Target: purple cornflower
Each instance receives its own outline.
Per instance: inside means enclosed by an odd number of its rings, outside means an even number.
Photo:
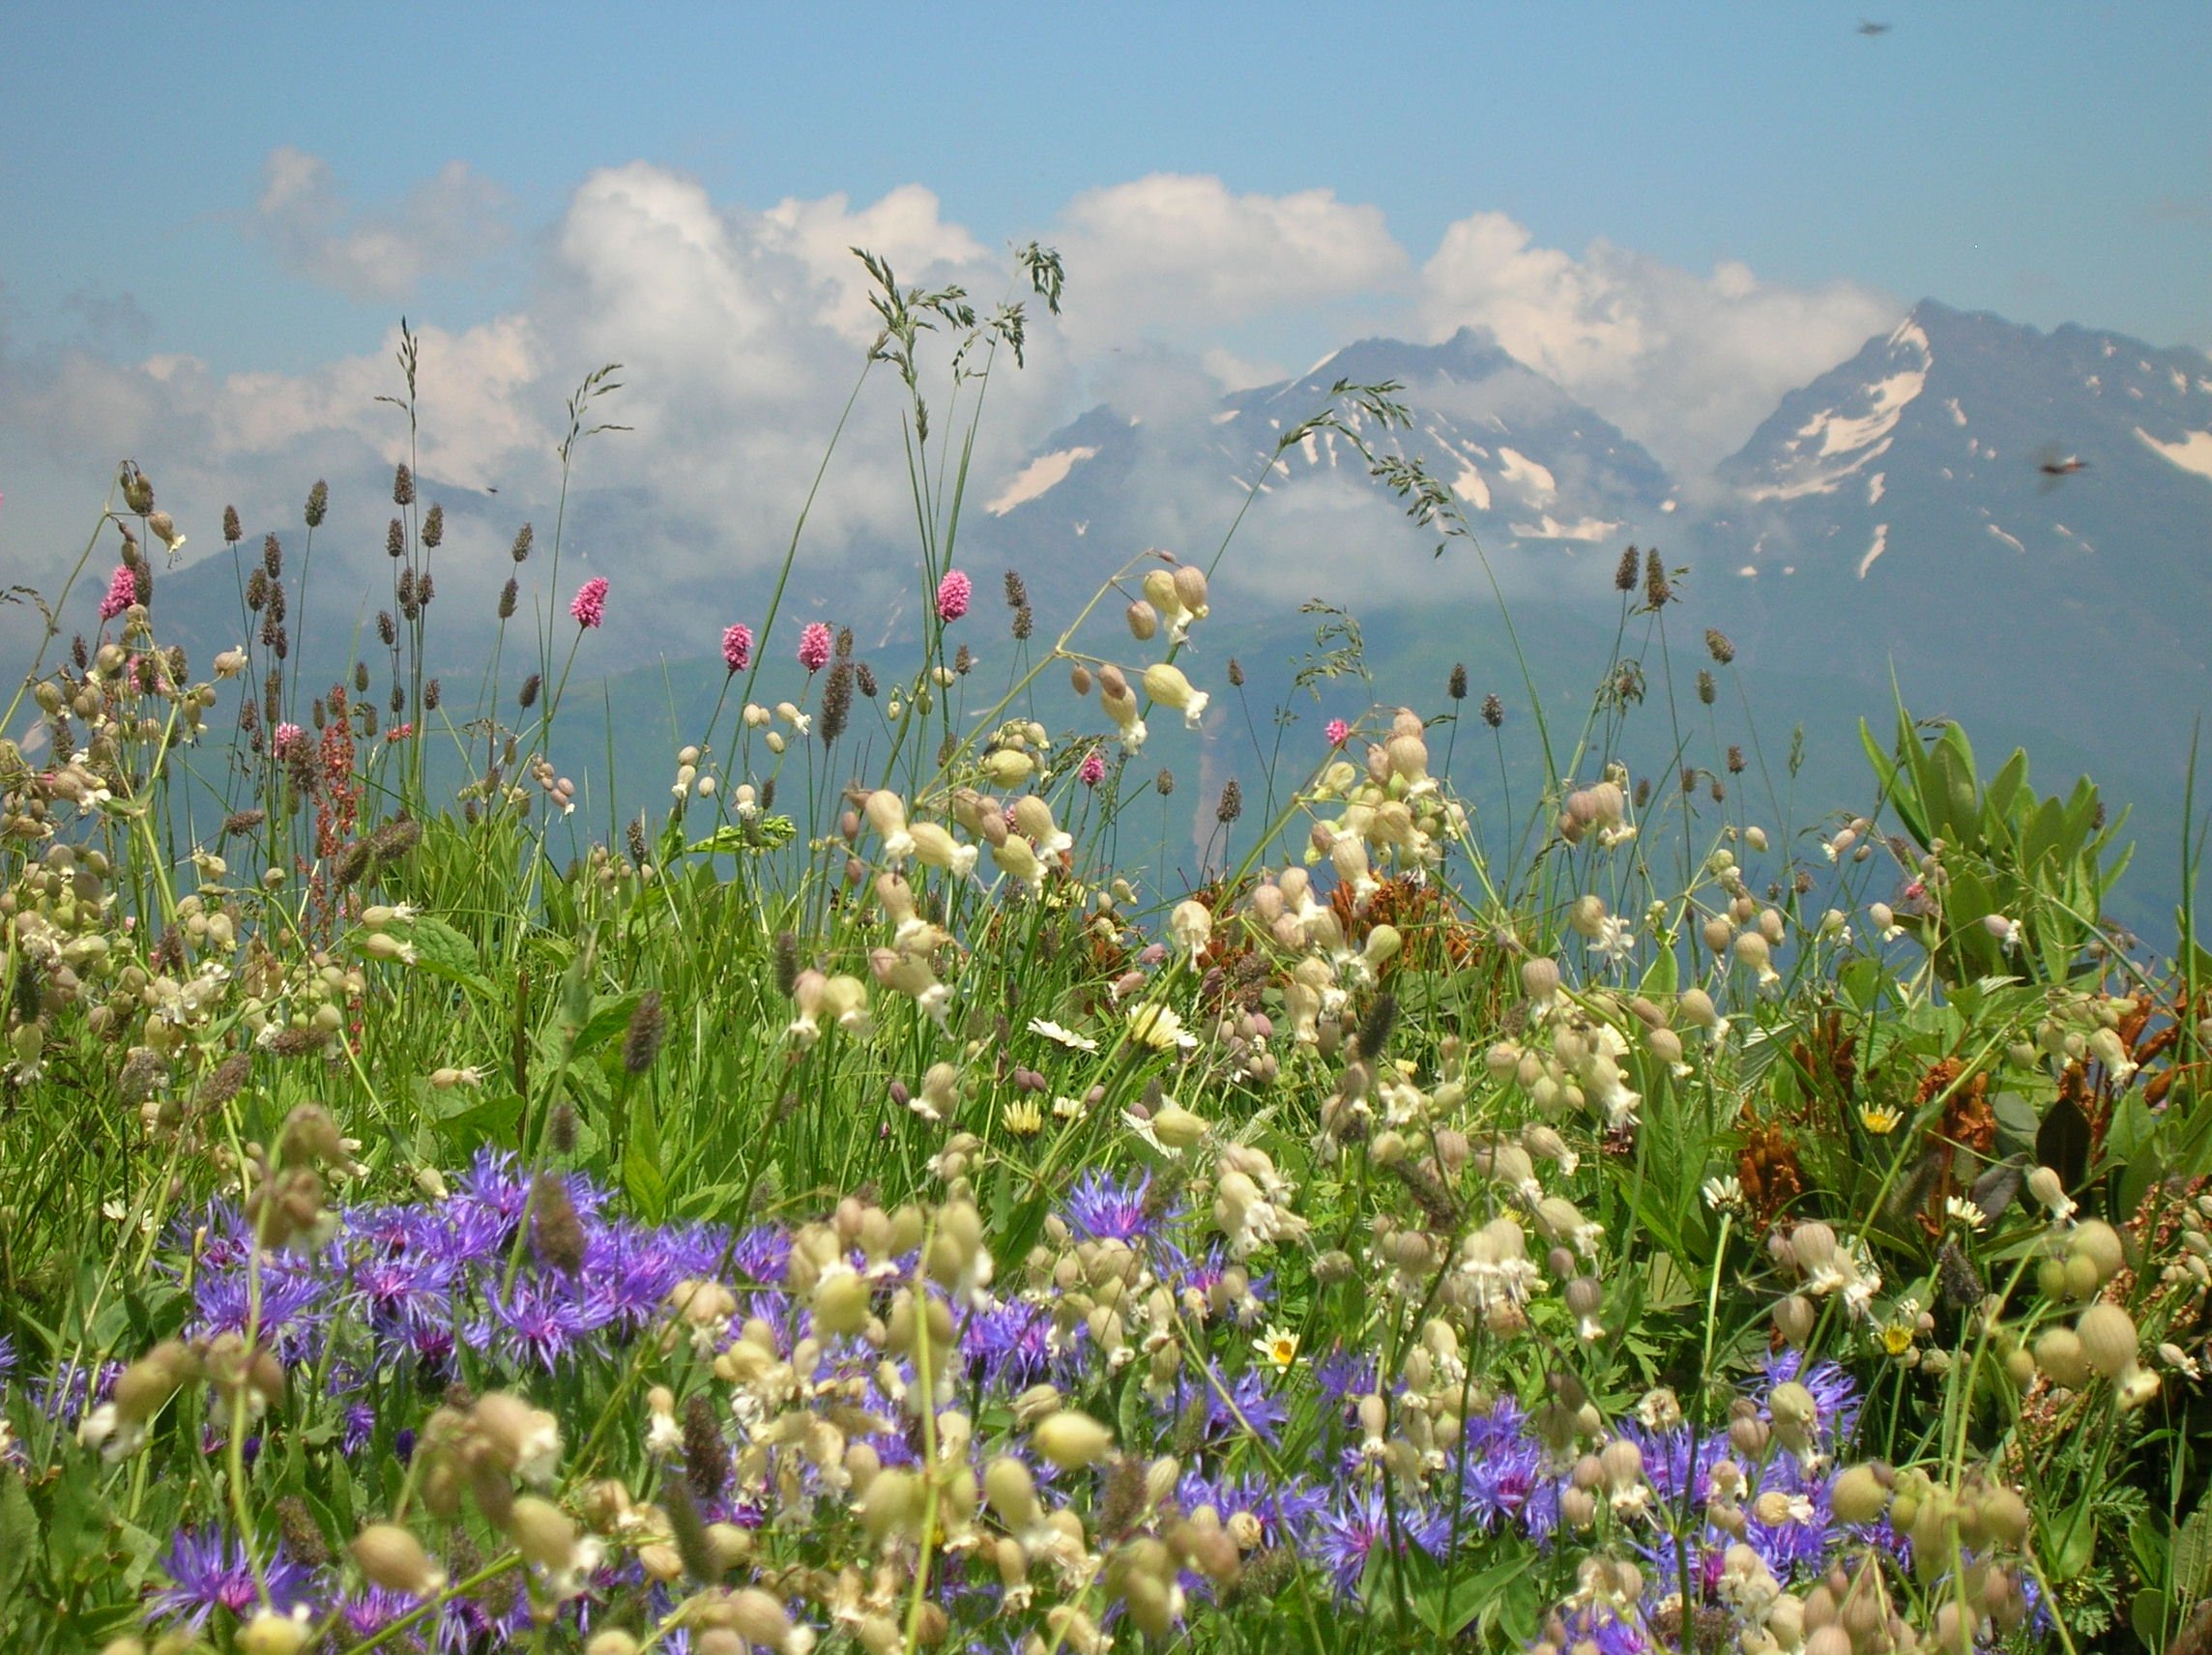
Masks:
[[[754,643],[754,635],[750,627],[742,624],[734,624],[726,628],[722,634],[721,647],[722,657],[730,674],[745,670],[749,663]]]
[[[1500,1523],[1519,1524],[1546,1480],[1543,1449],[1534,1440],[1521,1438],[1476,1447],[1473,1443],[1461,1493],[1461,1510],[1478,1526],[1487,1530]]]
[[[478,1350],[497,1350],[518,1365],[531,1362],[550,1372],[576,1346],[585,1342],[612,1319],[612,1310],[590,1283],[576,1284],[551,1277],[527,1277],[516,1280],[510,1294],[486,1293],[491,1315],[469,1329],[470,1344]]]
[[[258,1324],[262,1337],[286,1342],[306,1335],[323,1295],[322,1282],[305,1271],[279,1270],[271,1263],[260,1272]],[[247,1270],[203,1273],[194,1289],[195,1315],[189,1327],[194,1335],[212,1336],[228,1332],[244,1333],[254,1312],[251,1278]]]
[[[937,588],[936,606],[940,621],[947,624],[961,619],[969,610],[973,588],[970,576],[958,569],[948,569]]]
[[[831,630],[826,623],[816,622],[807,624],[802,630],[798,652],[798,660],[810,674],[821,670],[830,660],[832,648]]]
[[[424,1600],[412,1594],[370,1585],[357,1595],[349,1595],[340,1606],[341,1623],[350,1636],[342,1640],[349,1646],[356,1641],[364,1641],[419,1610]],[[430,1616],[415,1623],[397,1646],[420,1651],[423,1646],[418,1634],[438,1622],[436,1616]]]
[[[1438,1513],[1413,1506],[1401,1495],[1397,1498],[1394,1530],[1392,1505],[1380,1486],[1370,1485],[1351,1491],[1336,1503],[1321,1512],[1310,1535],[1310,1544],[1319,1560],[1328,1569],[1341,1594],[1356,1597],[1370,1560],[1377,1553],[1394,1553],[1401,1538],[1414,1549],[1434,1557],[1448,1540],[1448,1526]]]
[[[584,629],[597,628],[602,623],[609,585],[607,578],[595,576],[583,583],[572,599],[569,611],[572,619]]]
[[[1201,1447],[1218,1450],[1245,1437],[1255,1437],[1271,1447],[1279,1442],[1281,1430],[1289,1419],[1289,1408],[1265,1373],[1249,1370],[1218,1384],[1204,1375],[1179,1375],[1173,1389],[1161,1399],[1161,1410],[1170,1420],[1179,1417],[1195,1400],[1205,1408]]]
[[[1140,1170],[1132,1180],[1122,1184],[1102,1170],[1094,1170],[1080,1180],[1067,1199],[1063,1214],[1071,1230],[1082,1239],[1137,1242],[1150,1235],[1158,1219],[1145,1210],[1152,1177],[1149,1170]]]
[[[261,1599],[248,1554],[243,1542],[232,1539],[218,1524],[196,1530],[179,1529],[160,1566],[172,1583],[151,1594],[149,1608],[151,1614],[178,1620],[195,1630],[203,1629],[218,1609],[242,1617],[257,1608]],[[271,1605],[279,1614],[290,1614],[296,1606],[311,1607],[311,1572],[289,1558],[278,1545],[268,1557],[263,1571]]]
[[[1046,1379],[1054,1357],[1048,1342],[1053,1319],[1049,1309],[1010,1298],[968,1318],[961,1335],[962,1354],[978,1369],[984,1384],[1015,1391]]]
[[[119,565],[113,572],[108,590],[99,607],[99,619],[103,623],[113,620],[124,613],[136,599],[135,574],[128,565]]]
[[[1375,1357],[1338,1345],[1314,1362],[1313,1375],[1318,1390],[1334,1402],[1348,1405],[1353,1398],[1373,1391],[1379,1370]]]
[[[85,1411],[109,1399],[124,1365],[117,1361],[103,1362],[96,1371],[72,1358],[33,1384],[30,1401],[42,1414],[65,1426],[74,1426]]]

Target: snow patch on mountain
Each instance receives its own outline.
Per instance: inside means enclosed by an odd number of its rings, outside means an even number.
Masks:
[[[1021,505],[1038,498],[1064,480],[1076,465],[1094,456],[1098,451],[1095,447],[1079,446],[1045,454],[1032,461],[994,498],[986,503],[986,509],[995,516],[1003,516]]]
[[[1543,505],[1556,497],[1557,491],[1555,475],[1549,468],[1510,448],[1500,446],[1498,451],[1502,467],[1502,477],[1507,483],[1523,485],[1532,505]]]
[[[2190,431],[2179,442],[2168,443],[2160,441],[2139,426],[2134,433],[2145,446],[2178,468],[2212,479],[2212,431]]]
[[[1521,538],[1560,540],[1580,542],[1595,542],[1610,538],[1622,525],[1618,522],[1588,517],[1570,523],[1561,523],[1547,512],[1536,524],[1513,523],[1510,531]]]
[[[1858,562],[1856,572],[1859,579],[1864,580],[1875,562],[1880,558],[1886,549],[1887,523],[1877,524],[1871,546]]]

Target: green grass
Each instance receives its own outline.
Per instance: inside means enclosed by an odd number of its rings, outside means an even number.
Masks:
[[[1852,755],[1745,728],[1721,643],[1670,635],[1667,593],[1627,563],[1615,627],[1563,702],[1546,661],[1497,731],[1428,664],[1407,684],[1341,610],[1290,669],[1323,696],[1266,709],[1177,639],[1234,629],[1181,566],[1138,558],[1075,617],[948,615],[967,458],[991,377],[1019,363],[1021,310],[905,289],[874,264],[884,333],[855,397],[888,367],[905,409],[926,616],[907,659],[799,669],[771,604],[747,661],[674,700],[663,783],[636,777],[646,719],[565,696],[591,632],[550,606],[453,709],[427,705],[419,613],[315,698],[276,646],[265,581],[250,660],[203,685],[160,651],[160,602],[112,615],[82,654],[32,674],[44,749],[0,748],[0,960],[9,985],[0,1146],[0,1620],[15,1649],[399,1647],[659,1648],[1070,1649],[1889,1648],[1892,1641],[2188,1649],[2208,1588],[2206,1015],[2184,857],[2182,959],[2128,953],[2106,917],[2126,849],[2087,785],[2055,798],[1892,709]],[[1238,752],[1195,797],[1194,741],[1143,671],[1176,660]],[[1481,553],[1419,469],[1378,448],[1369,459],[1462,557]],[[563,805],[563,766],[612,789],[616,732],[642,813]],[[1386,434],[1394,388],[1341,386],[1318,421]],[[563,468],[581,464],[618,382],[604,369],[578,390]],[[152,543],[150,482],[133,471],[100,531]],[[394,582],[430,569],[437,533],[406,499]],[[1850,770],[1854,796],[1823,811],[1797,782]],[[1058,261],[1031,248],[1023,277],[1057,305]],[[393,684],[411,738],[367,706]]]

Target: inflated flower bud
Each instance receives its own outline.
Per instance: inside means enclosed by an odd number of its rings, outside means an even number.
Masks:
[[[1074,1410],[1062,1410],[1041,1421],[1033,1433],[1033,1442],[1038,1453],[1063,1470],[1071,1470],[1096,1463],[1109,1452],[1115,1439],[1112,1430],[1090,1416]]]
[[[2075,1330],[2089,1367],[2103,1378],[2116,1379],[2136,1362],[2139,1343],[2137,1326],[2124,1309],[2114,1304],[2101,1301],[2086,1308],[2078,1320]]]
[[[2099,1219],[2087,1219],[2081,1223],[2069,1235],[2069,1252],[2072,1257],[2087,1260],[2094,1268],[2098,1289],[2109,1282],[2124,1267],[2125,1258],[2121,1239],[2111,1226]]]
[[[1156,635],[1158,628],[1158,613],[1151,603],[1141,599],[1130,604],[1125,611],[1125,620],[1133,638],[1140,642],[1149,642]]]
[[[373,1584],[386,1589],[421,1597],[435,1593],[447,1580],[444,1571],[434,1566],[412,1531],[393,1524],[375,1524],[363,1530],[352,1543],[349,1551],[365,1578]]]
[[[1879,1520],[1889,1503],[1889,1492],[1872,1466],[1858,1465],[1847,1468],[1835,1479],[1830,1492],[1831,1510],[1837,1522],[1848,1524],[1872,1524]]]

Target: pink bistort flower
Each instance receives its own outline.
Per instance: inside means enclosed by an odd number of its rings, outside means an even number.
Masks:
[[[733,675],[748,666],[755,637],[749,627],[742,624],[735,624],[726,628],[722,636],[722,654],[729,672]]]
[[[582,628],[597,628],[602,623],[609,583],[604,577],[593,577],[581,585],[571,603],[569,613]]]
[[[1106,768],[1102,751],[1093,747],[1084,758],[1079,768],[1078,776],[1085,785],[1094,787],[1103,779]]]
[[[802,631],[798,651],[798,660],[810,673],[817,672],[827,665],[831,655],[832,642],[831,630],[826,623],[816,622],[807,624]]]
[[[278,723],[273,733],[272,747],[275,756],[280,760],[288,758],[298,751],[304,751],[307,743],[306,732],[301,725],[291,722]]]
[[[1328,721],[1324,728],[1324,737],[1332,748],[1341,747],[1348,741],[1351,732],[1349,724],[1340,717]]]
[[[109,587],[100,605],[99,616],[103,624],[123,614],[136,599],[136,583],[133,571],[128,565],[119,565],[114,570]]]
[[[942,623],[948,623],[959,620],[968,612],[973,591],[971,579],[966,573],[958,569],[950,569],[944,575],[937,592],[937,612]]]

